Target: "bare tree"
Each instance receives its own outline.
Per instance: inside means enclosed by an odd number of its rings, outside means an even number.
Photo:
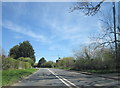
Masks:
[[[102,19],[100,19],[100,24],[103,24],[101,25],[101,29],[100,33],[95,35],[96,36],[91,37],[91,40],[93,40],[92,46],[93,44],[95,49],[102,46],[102,47],[106,47],[110,46],[112,49],[114,45],[113,45],[115,41],[114,40],[114,35],[113,37],[114,29],[113,31],[114,27],[111,17],[110,13],[109,13],[106,15],[104,14]]]
[[[107,45],[107,46],[111,44],[112,43],[116,44],[115,45],[116,59],[117,57],[117,49],[118,41],[120,44],[120,40],[118,38],[117,40],[117,35],[118,33],[116,32],[120,32],[119,25],[117,30],[116,23],[116,9],[115,2],[112,3],[113,7],[112,10],[113,8],[113,19],[112,26],[109,21],[110,20],[104,21],[104,20],[102,21],[106,24],[107,28],[106,26],[104,35],[101,35],[103,36],[98,39],[103,39],[107,41],[100,43],[98,44],[101,45],[105,45],[103,46]],[[76,10],[80,10],[84,12],[86,14],[84,15],[91,16],[92,16],[99,12],[102,4],[105,0],[103,0],[97,3],[93,2],[77,2],[71,9],[70,7],[71,11],[72,12]],[[114,35],[114,37],[109,34],[113,33]],[[118,4],[118,10],[120,6]],[[107,39],[105,39],[105,36],[107,36]],[[110,19],[112,19],[111,17]]]
[[[91,2],[77,2],[74,6],[70,8],[72,13],[73,11],[77,10],[82,10],[85,14],[86,15],[91,16],[95,15],[99,10],[100,12],[101,4],[106,0],[102,0],[102,1],[97,3]]]
[[[114,46],[115,52],[115,60],[117,65],[116,66],[117,69],[116,70],[120,68],[119,62],[120,60],[119,56],[120,54],[120,46],[119,48],[120,44],[120,12],[119,14],[120,6],[120,1],[118,4],[117,2],[118,6],[118,13],[116,13],[116,4],[115,2],[112,2],[112,6],[113,14],[112,13],[113,17],[112,15],[109,19],[105,20],[101,20],[104,24],[105,25],[103,29],[104,31],[103,35],[102,32],[97,39],[96,37],[96,39],[97,43],[92,43],[95,45],[104,47],[105,46],[111,46],[112,43],[112,45],[114,44],[115,48]],[[102,3],[106,0],[103,0],[97,3],[91,2],[77,2],[71,9],[70,7],[71,11],[72,12],[76,10],[80,10],[83,11],[85,15],[90,16],[92,16],[96,14],[100,11]],[[100,40],[105,40],[101,42]],[[117,17],[118,14],[118,19]]]

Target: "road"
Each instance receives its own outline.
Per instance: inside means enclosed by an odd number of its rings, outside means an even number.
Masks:
[[[118,80],[114,79],[107,78],[105,77],[101,77],[97,75],[88,75],[75,72],[67,71],[59,69],[47,68],[40,68],[38,71],[30,76],[15,84],[12,86],[57,86],[57,87],[61,86],[65,86],[69,88],[79,88],[81,86],[106,86],[104,87],[117,86],[115,87],[113,88],[118,88],[120,85],[119,83],[118,85]]]

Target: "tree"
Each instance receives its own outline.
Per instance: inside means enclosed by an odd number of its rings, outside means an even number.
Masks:
[[[108,48],[98,48],[95,50],[89,50],[89,48],[85,48],[88,50],[85,50],[84,48],[80,51],[75,52],[76,57],[76,61],[75,64],[74,69],[80,70],[81,69],[88,70],[86,69],[91,70],[89,69],[96,70],[114,70],[117,68],[115,67],[116,65],[115,59],[113,59],[115,55],[114,56],[114,51],[112,49]]]
[[[90,40],[94,41],[90,44],[95,47],[94,48],[94,49],[99,48],[102,46],[103,47],[109,47],[113,49],[114,47],[113,48],[115,40],[114,39],[113,35],[114,31],[113,26],[114,26],[111,18],[112,17],[111,12],[106,13],[108,14],[103,14],[105,15],[101,18],[103,19],[100,19],[101,25],[102,25],[100,29],[100,33],[95,33],[97,34],[90,38],[92,39]]]
[[[56,62],[56,66],[58,67],[67,68],[65,67],[72,68],[74,65],[75,59],[72,57],[65,57],[61,59],[60,59]]]
[[[10,49],[9,53],[9,57],[10,56],[15,59],[19,58],[20,54],[19,53],[19,45],[15,45],[14,47]]]
[[[43,57],[39,60],[38,65],[38,67],[41,67],[43,63],[44,64],[46,61],[44,57]]]
[[[35,55],[33,54],[35,54],[34,50],[32,46],[29,42],[30,41],[23,41],[23,43],[20,43],[19,47],[19,51],[20,57],[30,57],[35,63]]]
[[[30,41],[23,41],[23,43],[18,44],[20,45],[15,45],[14,47],[10,49],[9,54],[9,56],[15,59],[18,59],[20,57],[27,57],[31,58],[35,63],[35,55],[33,54],[35,54],[34,50],[32,46],[29,42]]]
[[[72,12],[76,10],[82,10],[85,14],[86,15],[91,16],[95,15],[99,10],[100,12],[101,4],[106,0],[102,0],[102,1],[97,3],[89,2],[77,2],[71,9],[70,7],[71,11]]]
[[[50,68],[54,67],[54,62],[50,61],[44,63],[40,66],[42,67],[46,67]]]
[[[67,67],[72,68],[74,64],[74,60],[75,61],[73,57],[64,57],[63,59],[64,67]]]
[[[95,47],[91,45],[87,45],[82,47],[81,48],[81,49],[76,50],[72,51],[74,52],[74,55],[77,59],[78,58],[90,59],[94,57],[94,52],[92,51],[94,51],[93,47]]]
[[[119,20],[118,21],[118,29],[117,27],[116,23],[117,24],[116,16],[117,18],[116,13],[116,7],[115,2],[112,2],[113,7],[112,5],[113,10],[112,8],[113,12],[113,18],[112,17],[111,15],[111,20],[112,18],[113,20],[112,24],[113,22],[113,26],[110,25],[109,27],[111,28],[106,28],[106,31],[111,30],[112,27],[113,31],[112,33],[114,34],[114,37],[112,41],[108,41],[101,44],[103,45],[106,45],[106,43],[109,44],[114,43],[115,45],[115,58],[118,63],[119,61],[119,59],[117,55],[118,54],[117,47],[118,49],[118,44],[116,43],[120,43],[119,36],[120,38],[120,31],[119,24]],[[84,15],[91,16],[92,16],[96,14],[96,12],[97,14],[99,10],[100,12],[101,4],[106,0],[103,0],[97,3],[93,2],[77,2],[71,9],[71,11],[80,10],[81,10],[86,14]],[[119,11],[120,4],[119,2],[118,5],[118,9]],[[119,17],[118,15],[118,20],[119,18]],[[119,15],[119,12],[118,14]],[[105,34],[106,36],[106,33]]]

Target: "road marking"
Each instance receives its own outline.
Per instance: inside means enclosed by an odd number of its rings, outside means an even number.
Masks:
[[[64,80],[68,82],[70,84],[74,86],[77,86],[75,84],[69,81],[61,76],[58,77],[60,77]]]
[[[58,74],[55,74],[54,72],[49,69],[47,70],[50,71],[54,75],[67,86],[70,88],[72,88],[73,85],[75,87],[77,88],[77,86],[73,83],[64,78],[62,76],[58,76]],[[72,86],[70,86],[70,83]],[[67,83],[67,82],[69,82]],[[69,84],[68,84],[69,83]]]
[[[54,75],[61,81],[67,86],[71,86],[68,84],[58,76],[53,72],[52,71],[48,69],[48,71],[49,71]]]

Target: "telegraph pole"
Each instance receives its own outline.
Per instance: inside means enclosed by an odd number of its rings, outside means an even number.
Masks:
[[[118,42],[120,43],[120,12],[119,14],[120,8],[120,0],[118,3],[118,31],[119,35],[118,33],[118,39],[119,41]]]
[[[118,45],[117,42],[118,42],[118,40],[117,37],[119,38],[119,34],[118,34],[118,37],[116,32],[117,32],[117,28],[116,28],[116,9],[115,9],[115,2],[113,2],[113,23],[114,23],[114,38],[115,39],[114,42],[115,42],[115,61],[116,61],[116,71],[119,72],[119,68],[120,68],[119,62],[120,60],[119,60],[120,58],[118,58],[119,56],[118,55],[119,54],[119,51],[118,51]],[[118,30],[119,31],[119,29]],[[119,9],[119,8],[118,9]],[[119,24],[119,23],[118,23]],[[119,33],[119,32],[118,33]]]
[[[117,61],[117,36],[116,33],[117,35],[116,30],[116,13],[115,6],[115,2],[113,2],[113,18],[114,30],[114,36],[115,48],[115,58]]]

